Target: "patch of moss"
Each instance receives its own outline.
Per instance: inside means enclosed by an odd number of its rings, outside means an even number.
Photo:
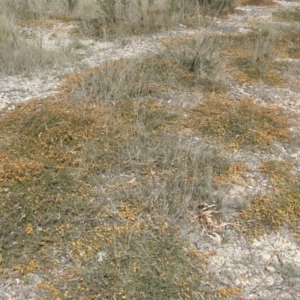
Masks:
[[[283,29],[281,33],[274,49],[275,52],[279,57],[295,59],[299,59],[300,57],[299,42],[300,44],[300,33],[299,29],[295,28],[285,28],[287,29]]]
[[[189,118],[191,128],[192,128],[208,138],[220,138],[224,140],[229,147],[240,147],[250,145],[263,148],[268,148],[276,139],[284,140],[288,140],[290,136],[289,127],[289,121],[287,116],[280,108],[270,107],[266,107],[255,103],[250,99],[241,99],[239,102],[231,101],[227,99],[222,100],[216,99],[210,99],[190,110]]]
[[[239,218],[242,232],[251,238],[255,238],[271,231],[276,232],[283,226],[287,225],[294,234],[297,240],[300,241],[300,238],[298,230],[300,223],[300,212],[299,181],[300,177],[299,174],[292,176],[289,172],[292,166],[291,164],[273,161],[269,161],[264,163],[260,166],[259,170],[269,175],[271,181],[275,192],[255,197],[247,209],[246,209],[240,213]]]
[[[236,0],[237,4],[240,5],[245,5],[243,6],[247,5],[262,6],[275,6],[278,4],[272,0]]]

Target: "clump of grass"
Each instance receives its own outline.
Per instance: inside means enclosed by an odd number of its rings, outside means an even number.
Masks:
[[[19,20],[35,19],[36,18],[40,17],[40,15],[37,11],[32,5],[32,4],[34,4],[29,1],[22,1],[18,0],[8,1],[4,0],[0,5],[1,11],[7,13],[7,15],[14,16]],[[36,8],[40,7],[39,6],[38,3],[34,3],[37,4]]]
[[[2,217],[0,223],[3,267],[13,268],[26,278],[31,273],[38,273],[43,280],[37,286],[51,297],[69,298],[84,297],[110,299],[114,296],[118,298],[163,297],[167,299],[176,296],[192,298],[195,293],[201,294],[201,259],[189,256],[183,249],[183,242],[179,239],[180,223],[189,221],[189,212],[195,209],[201,199],[218,201],[211,191],[214,186],[209,177],[227,171],[222,158],[212,149],[204,146],[188,149],[181,144],[177,134],[180,130],[179,116],[168,108],[151,101],[124,100],[115,103],[115,105],[64,100],[31,101],[18,107],[12,112],[5,112],[0,120],[0,208]]]
[[[142,1],[138,0],[132,1],[119,1],[97,0],[100,10],[99,17],[94,20],[86,22],[87,26],[89,29],[87,33],[99,37],[117,37],[136,34],[141,34],[159,31],[174,26],[176,21],[172,20],[175,16],[177,19],[175,11],[178,4],[171,5],[170,1],[166,0],[156,3],[156,1]]]
[[[80,99],[83,97],[92,101],[96,101],[105,102],[114,100],[127,99],[132,97],[151,96],[160,95],[169,91],[189,90],[208,91],[222,91],[225,87],[216,79],[218,57],[216,44],[208,44],[204,43],[199,44],[181,51],[177,51],[170,48],[156,55],[139,58],[134,60],[130,59],[122,59],[106,63],[100,67],[90,69],[79,77],[70,78],[66,86],[66,90],[72,90],[72,99]]]
[[[218,49],[212,52],[212,58],[211,62],[213,63],[215,58],[223,64],[223,70],[227,71],[230,77],[240,84],[247,85],[253,84],[260,82],[270,86],[281,86],[285,84],[287,80],[283,73],[290,67],[287,61],[275,59],[275,57],[286,57],[298,59],[298,31],[294,28],[282,29],[266,24],[261,24],[258,28],[247,34],[231,35],[213,36],[217,43],[211,48]],[[187,37],[184,39],[179,39],[176,47],[185,54],[185,46],[182,46],[184,40],[186,45],[190,45],[197,43],[194,37]],[[169,42],[172,46],[177,44],[171,39]],[[209,49],[208,45],[202,49]],[[213,56],[218,53],[217,57]]]
[[[298,241],[300,240],[298,230],[300,223],[300,217],[299,212],[300,208],[299,187],[299,174],[293,176],[288,172],[293,165],[275,161],[269,161],[264,163],[260,166],[259,170],[268,174],[274,187],[274,192],[268,194],[255,197],[247,209],[241,212],[239,217],[242,231],[243,232],[250,237],[255,238],[271,231],[278,231],[282,226],[286,225],[291,229]]]
[[[231,75],[236,81],[242,84],[252,84],[256,82],[262,82],[268,85],[275,86],[280,86],[286,82],[286,79],[282,76],[283,70],[287,69],[288,65],[286,62],[280,61],[276,61],[273,59],[279,39],[279,33],[273,28],[265,25],[261,27],[256,31],[242,35],[238,35],[223,37],[219,38],[224,41],[224,51],[226,56],[227,64],[230,69]]]
[[[45,68],[59,63],[62,64],[72,61],[74,61],[74,57],[64,49],[53,51],[44,49],[41,41],[36,42],[27,40],[17,30],[13,19],[0,14],[0,73],[7,75],[17,74],[32,71],[39,68]]]
[[[265,148],[269,147],[277,139],[286,140],[290,137],[289,128],[289,123],[288,118],[280,108],[270,107],[266,107],[255,103],[250,99],[243,99],[238,102],[231,101],[226,99],[224,100],[209,99],[191,110],[189,118],[191,121],[190,126],[204,135],[209,138],[223,138],[230,147],[240,147],[248,145]]]
[[[270,25],[266,24],[262,24],[256,29],[251,32],[244,34],[228,36],[221,38],[227,40],[224,48],[230,47],[234,48],[231,50],[237,50],[243,53],[248,52],[248,55],[253,55],[254,62],[257,57],[267,57],[272,55],[272,49],[275,45],[278,35],[276,28]]]
[[[49,10],[49,1],[47,1],[41,0],[43,1],[35,0],[30,1],[14,0],[11,1],[7,0],[3,0],[0,4],[0,11],[4,14],[8,16],[16,18],[17,22],[24,21],[31,19],[38,19],[46,15],[48,10]],[[61,6],[61,4],[57,5],[59,3],[56,3],[55,6]]]
[[[168,51],[173,59],[179,63],[183,68],[192,73],[198,74],[200,76],[204,76],[208,78],[213,78],[216,74],[217,70],[217,66],[219,62],[218,53],[220,46],[217,40],[214,38],[206,36],[202,39],[194,39],[192,43],[189,44],[183,49],[179,51],[174,48],[167,47]]]
[[[217,15],[222,12],[228,12],[234,9],[234,0],[190,1],[177,1],[165,0],[161,1],[149,0],[121,1],[99,0],[97,2],[100,9],[99,16],[93,20],[87,20],[84,24],[82,31],[88,34],[99,37],[117,37],[136,34],[145,34],[173,28],[181,24],[188,26],[196,27],[200,25],[199,18],[199,14],[208,13],[213,13]]]
[[[259,27],[253,51],[253,56],[252,60],[255,61],[261,57],[267,57],[271,55],[272,48],[276,42],[278,34],[275,28],[269,25],[263,24]]]
[[[27,1],[19,0],[3,0],[0,4],[0,11],[7,15],[15,17],[18,22],[23,22],[28,20],[32,20],[43,19],[48,17],[52,15],[56,16],[59,15],[71,15],[81,3],[87,1],[71,0],[58,1],[36,0]]]

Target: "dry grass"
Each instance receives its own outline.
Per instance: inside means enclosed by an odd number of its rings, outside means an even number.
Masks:
[[[44,0],[40,1],[35,0],[29,1],[14,0],[12,1],[4,0],[0,6],[6,15],[13,15],[22,24],[30,21],[43,20],[51,18],[67,21],[74,20],[80,21],[81,25],[74,33],[95,38],[111,38],[151,33],[173,28],[177,28],[179,23],[191,27],[197,27],[201,26],[201,21],[198,14],[212,14],[216,16],[232,12],[234,9],[235,5],[233,0],[194,1],[194,0],[185,1],[159,0],[136,0],[132,1],[110,0],[99,0],[95,1],[87,0],[71,0],[57,1],[59,0],[48,1]]]
[[[126,59],[116,61],[68,77],[57,100],[31,101],[19,107],[14,111],[4,113],[0,120],[1,136],[0,179],[2,250],[4,268],[17,270],[25,278],[32,273],[42,274],[43,280],[37,285],[44,297],[55,297],[72,298],[77,297],[110,299],[113,294],[117,299],[149,297],[169,299],[173,297],[192,298],[198,293],[210,299],[217,295],[222,298],[239,293],[240,289],[216,289],[203,286],[205,279],[203,257],[184,250],[184,243],[180,237],[181,226],[191,222],[191,214],[196,212],[200,202],[221,204],[218,194],[212,192],[219,189],[218,184],[224,184],[236,170],[243,171],[243,166],[232,166],[214,149],[203,144],[187,147],[180,142],[181,133],[187,131],[191,134],[221,140],[231,147],[258,146],[267,149],[277,139],[288,140],[289,134],[287,117],[281,109],[261,106],[248,99],[236,102],[220,98],[210,98],[191,109],[157,103],[154,98],[163,94],[194,90],[209,92],[203,82],[211,80],[215,64],[215,47],[192,41],[182,49],[169,48],[161,53],[134,60]],[[203,53],[208,53],[204,60],[198,59]]]
[[[275,61],[275,56],[297,58],[297,32],[278,31],[271,27],[262,27],[246,35],[210,36],[200,39],[189,37],[167,40],[164,51],[151,56],[113,61],[68,77],[55,99],[33,100],[17,107],[14,111],[3,111],[0,120],[0,220],[2,264],[1,277],[9,277],[13,270],[17,277],[30,278],[30,273],[37,273],[42,279],[38,286],[39,296],[44,299],[222,299],[238,296],[242,290],[241,286],[213,287],[205,273],[207,254],[198,252],[182,238],[182,227],[196,224],[192,217],[199,212],[199,203],[204,202],[222,207],[220,188],[224,192],[226,185],[236,174],[244,176],[248,168],[242,163],[231,164],[213,147],[207,145],[212,141],[227,148],[269,151],[275,142],[289,143],[291,138],[289,115],[282,108],[261,106],[249,98],[235,101],[224,95],[225,85],[221,83],[219,65],[222,60],[222,75],[227,73],[240,84],[263,83],[270,86],[281,86],[285,81],[283,74],[287,67],[285,63]],[[239,216],[238,222],[241,233],[252,237],[287,226],[297,235],[299,224],[299,174],[293,176],[290,172],[292,165],[268,160],[256,171],[269,175],[275,193],[257,196]],[[186,1],[179,1],[183,9],[165,10],[155,11],[150,1],[137,17],[141,23],[132,24],[124,35],[160,30],[170,27],[183,18],[190,27],[196,19],[196,13],[186,9]],[[114,35],[125,28],[124,11],[115,16],[107,12],[102,16],[107,34]],[[181,106],[164,100],[191,91],[203,96],[193,107]],[[1,38],[6,42],[15,37],[11,27],[4,25]],[[14,73],[27,68],[22,63],[11,68],[5,67],[2,71]],[[39,16],[29,14],[23,18],[39,21]],[[172,23],[158,23],[171,15]],[[191,137],[198,138],[197,142],[183,142]],[[44,66],[42,57],[39,66]]]
[[[0,6],[0,11],[5,12],[6,15],[13,16],[19,21],[17,22],[33,19],[46,19],[52,16],[62,16],[66,15],[75,16],[84,13],[84,11],[87,7],[92,6],[93,8],[93,1],[89,0],[54,0],[50,1],[44,0],[32,0],[28,1],[18,0],[2,0]]]
[[[120,37],[124,36],[146,34],[171,29],[177,28],[180,23],[188,27],[198,27],[202,26],[202,22],[200,15],[210,14],[219,15],[229,13],[233,11],[235,6],[233,0],[196,1],[192,0],[186,1],[181,0],[177,1],[165,0],[161,1],[149,0],[120,1],[98,0],[99,14],[96,18],[84,20],[78,33],[95,37],[102,38]]]
[[[92,104],[69,101],[55,101],[50,99],[46,101],[31,101],[0,118],[1,128],[1,171],[0,175],[1,219],[0,225],[3,262],[3,267],[17,270],[24,278],[31,273],[42,274],[43,279],[37,287],[45,293],[43,297],[63,297],[69,299],[77,297],[110,299],[113,294],[119,299],[145,296],[169,298],[180,296],[186,298],[201,292],[201,259],[189,256],[183,249],[183,244],[178,235],[180,222],[188,222],[189,210],[195,210],[200,200],[213,198],[209,191],[212,184],[208,178],[208,165],[215,175],[227,170],[221,158],[212,149],[205,147],[186,149],[180,145],[176,131],[177,116],[171,113],[164,107],[151,102],[138,102],[130,100],[119,102],[114,106],[104,104],[96,107]]]
[[[53,50],[48,50],[43,48],[42,40],[34,41],[26,39],[26,36],[22,35],[16,27],[15,23],[16,23],[14,16],[6,15],[2,12],[0,15],[0,73],[6,75],[10,75],[24,73],[39,69],[53,66],[59,64],[63,65],[76,60],[73,54],[67,49],[62,48],[55,51]]]
[[[143,96],[153,97],[158,96],[162,96],[170,91],[191,91],[222,92],[225,88],[215,77],[217,66],[217,55],[214,54],[216,47],[205,44],[203,47],[190,47],[183,51],[167,50],[155,55],[133,60],[124,59],[110,62],[101,67],[93,68],[84,73],[79,76],[75,75],[69,79],[65,91],[72,90],[72,100],[80,99],[83,97],[89,101],[98,102],[106,102]]]
[[[226,86],[224,78],[229,77],[242,85],[250,85],[258,83],[262,83],[271,86],[283,86],[286,82],[284,75],[289,66],[288,62],[280,61],[275,59],[280,50],[282,57],[285,52],[289,52],[291,57],[295,57],[297,52],[297,35],[296,30],[291,33],[287,30],[283,31],[267,24],[263,24],[251,32],[246,34],[212,35],[207,37],[202,40],[193,36],[165,39],[161,44],[182,54],[180,60],[192,62],[198,52],[202,60],[202,68],[205,67],[209,72],[209,67],[213,66],[211,74],[213,77],[215,84],[207,83],[212,86],[212,91],[224,91]],[[194,48],[194,56],[189,54]],[[184,56],[191,57],[185,60]],[[205,77],[211,78],[209,75]]]
[[[278,61],[274,59],[277,46],[282,38],[279,32],[278,33],[274,27],[263,25],[257,30],[243,35],[235,35],[220,37],[224,42],[225,58],[227,62],[227,69],[231,76],[237,83],[249,85],[261,82],[270,86],[281,86],[287,81],[283,76],[288,67],[288,64],[282,61]]]
[[[44,49],[41,40],[28,40],[25,35],[21,35],[16,27],[16,23],[21,24],[32,24],[44,27],[48,27],[47,19],[55,17],[68,21],[76,19],[80,20],[82,27],[79,31],[86,37],[88,35],[102,37],[120,37],[129,35],[154,32],[177,27],[181,22],[188,26],[200,26],[199,13],[203,7],[216,11],[222,11],[231,9],[231,1],[212,1],[200,3],[196,1],[180,1],[177,3],[167,0],[161,2],[153,1],[134,1],[129,2],[109,1],[103,0],[93,4],[85,1],[54,1],[48,2],[26,1],[26,2],[15,0],[10,2],[6,1],[0,4],[0,10],[2,13],[0,16],[0,25],[1,43],[0,52],[1,72],[4,74],[18,74],[21,72],[30,72],[34,70],[68,62],[74,61],[69,48],[56,51],[52,51]],[[93,10],[97,12],[100,7],[99,15],[94,18],[89,17],[85,18],[82,12],[87,6],[94,6]]]

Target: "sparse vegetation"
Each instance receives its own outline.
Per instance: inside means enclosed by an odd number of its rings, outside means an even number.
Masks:
[[[171,48],[158,54],[134,60],[123,59],[105,64],[101,67],[89,70],[84,74],[79,77],[75,75],[74,78],[70,78],[71,87],[67,85],[67,89],[73,90],[72,99],[78,99],[85,98],[94,101],[104,102],[142,96],[155,96],[160,95],[170,90],[187,90],[222,91],[224,88],[215,78],[217,67],[217,48],[214,42],[206,43],[202,41],[199,45],[192,45],[184,50],[178,51]]]
[[[292,164],[274,161],[270,161],[260,165],[260,171],[262,171],[269,175],[274,187],[274,192],[256,197],[251,203],[248,208],[241,213],[240,220],[241,224],[243,224],[242,231],[252,237],[256,237],[262,234],[266,229],[269,231],[277,231],[284,225],[288,225],[293,232],[298,241],[300,241],[300,237],[298,231],[300,219],[299,210],[300,212],[299,183],[299,175],[293,177],[290,173],[290,169],[292,168]]]
[[[296,26],[288,26],[286,27],[282,27],[280,37],[277,42],[274,51],[279,57],[295,59],[299,59],[300,57],[300,51],[298,45],[299,45],[300,37],[299,28]]]
[[[252,84],[256,82],[263,82],[268,85],[273,86],[280,86],[285,83],[285,79],[283,75],[284,71],[288,69],[288,64],[283,61],[275,61],[274,57],[282,37],[276,30],[276,29],[266,25],[262,25],[255,31],[242,35],[232,35],[221,37],[219,38],[224,41],[224,50],[227,54],[226,58],[228,67],[232,75],[232,78],[241,84]]]
[[[201,270],[196,267],[202,262],[190,258],[182,249],[183,245],[178,236],[179,224],[188,221],[188,212],[197,206],[201,198],[213,197],[209,193],[211,183],[207,178],[207,166],[211,168],[214,174],[227,171],[219,168],[222,159],[213,150],[205,147],[186,149],[181,146],[175,133],[177,116],[169,113],[165,107],[150,102],[143,103],[132,101],[119,102],[116,106],[102,105],[96,108],[92,105],[87,105],[83,108],[81,103],[48,100],[31,102],[1,118],[1,168],[0,179],[2,250],[6,268],[16,267],[24,276],[41,268],[49,273],[38,287],[61,297],[67,280],[69,297],[81,295],[87,297],[105,296],[108,300],[112,294],[129,297],[138,297],[147,291],[147,295],[163,295],[168,298],[179,295],[192,297],[193,293],[201,293]],[[98,253],[104,253],[103,262],[97,262]],[[53,267],[61,271],[61,276],[54,276]]]
[[[201,252],[199,245],[206,234],[217,245],[230,243],[233,234],[254,238],[287,227],[299,243],[300,210],[299,187],[300,177],[288,148],[299,142],[293,135],[297,128],[294,115],[276,105],[262,104],[246,89],[250,87],[281,88],[290,81],[286,73],[291,64],[286,59],[299,59],[299,28],[294,24],[290,26],[255,23],[249,32],[231,34],[209,32],[162,36],[157,40],[158,52],[129,58],[109,59],[94,67],[81,66],[78,72],[64,76],[65,80],[56,95],[43,100],[35,99],[17,106],[12,110],[4,109],[0,115],[0,278],[9,278],[12,274],[30,286],[33,274],[39,274],[35,295],[43,299],[241,299],[244,286],[236,280],[229,284],[214,281],[207,270],[207,258],[217,255],[215,251]],[[232,0],[133,0],[98,0],[93,2],[77,0],[37,1],[5,0],[0,5],[0,69],[2,75],[21,74],[74,60],[73,52],[88,50],[77,34],[90,38],[128,39],[132,36],[179,28],[200,28],[206,14],[210,23],[217,16],[234,12],[236,2]],[[73,21],[78,25],[69,44],[58,51],[45,49],[41,40],[22,34],[16,24],[48,28],[58,19],[63,22]],[[229,208],[235,212],[235,218],[220,213],[233,185],[238,187],[236,196],[248,198]],[[248,182],[254,185],[254,173],[261,174],[257,178],[267,178],[268,186],[262,193],[245,195]],[[240,160],[245,153],[258,151],[260,166],[251,169],[247,161]],[[297,12],[284,11],[273,14],[276,20],[299,22]],[[297,277],[298,269],[286,263],[282,268],[282,276],[287,279]],[[276,142],[285,147],[283,158],[271,160]],[[273,1],[238,0],[239,5],[274,5]],[[197,243],[185,233],[196,232]],[[228,225],[234,229],[223,234]]]
[[[0,15],[0,73],[10,75],[33,71],[35,69],[48,67],[57,64],[63,64],[69,62],[74,61],[75,57],[65,49],[63,48],[56,50],[52,50],[44,49],[42,41],[40,39],[36,40],[29,40],[25,38],[15,26],[15,21],[14,17],[9,15],[7,16],[2,12]]]
[[[223,11],[233,11],[236,5],[234,0],[198,0],[198,4],[199,2],[200,6],[205,7],[211,10],[215,11],[219,13]]]
[[[206,14],[208,13],[217,15],[223,12],[232,12],[235,6],[233,0],[193,1],[195,0],[183,1],[178,1],[164,0],[162,1],[148,0],[123,1],[97,0],[100,9],[99,16],[93,20],[89,20],[84,24],[90,29],[86,31],[84,27],[82,31],[95,37],[118,37],[123,36],[149,33],[178,27],[180,23],[190,27],[199,27],[200,23],[199,17],[199,13]]]

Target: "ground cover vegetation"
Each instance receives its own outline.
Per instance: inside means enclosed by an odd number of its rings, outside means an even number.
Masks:
[[[296,239],[300,241],[299,233],[297,229],[300,223],[299,206],[300,202],[298,190],[299,190],[299,174],[296,176],[291,176],[290,171],[293,165],[289,163],[276,161],[269,161],[262,164],[259,168],[259,170],[269,175],[274,187],[274,192],[266,195],[262,195],[255,197],[250,207],[245,210],[241,213],[241,219],[240,223],[244,225],[242,227],[243,232],[254,238],[260,235],[267,230],[270,232],[278,231],[283,226],[289,226],[294,231]],[[260,221],[253,224],[250,220],[254,218]]]
[[[275,142],[291,143],[290,115],[282,109],[258,104],[251,98],[236,100],[227,95],[226,76],[237,85],[262,83],[268,86],[280,86],[286,82],[285,73],[290,65],[274,58],[298,58],[298,29],[288,30],[284,26],[272,27],[259,23],[250,33],[177,38],[160,41],[166,49],[156,54],[110,61],[98,67],[86,69],[67,78],[56,97],[43,100],[35,99],[19,106],[13,111],[3,111],[0,118],[0,222],[2,265],[0,271],[4,279],[13,270],[25,279],[35,272],[43,278],[37,285],[39,296],[45,299],[223,299],[239,294],[242,288],[238,286],[228,287],[213,286],[207,273],[205,259],[214,253],[202,253],[194,249],[182,236],[182,228],[195,225],[195,217],[202,202],[222,207],[221,191],[225,191],[232,175],[238,169],[245,173],[245,168],[231,163],[218,149],[218,145],[227,150],[247,148],[269,152]],[[234,1],[162,1],[161,7],[154,1],[114,1],[98,0],[96,4],[100,11],[97,18],[83,20],[77,31],[89,30],[90,34],[98,37],[147,33],[170,28],[180,21],[187,26],[201,26],[198,12],[216,15],[226,11],[234,12]],[[288,226],[299,241],[299,174],[291,175],[292,164],[266,160],[257,170],[269,176],[274,188],[270,194],[255,196],[246,208],[242,209],[236,222],[239,232],[250,238]],[[37,49],[40,58],[35,66],[40,68],[60,62],[57,53],[52,56],[45,50],[25,42],[20,55],[5,49],[6,42],[24,43],[14,28],[17,15],[22,22],[38,19],[46,13],[33,1],[10,1],[9,8],[13,19],[1,17],[0,59],[5,60],[10,55],[11,65],[3,65],[3,74],[30,70],[31,60],[25,60],[26,51],[31,54]],[[48,9],[64,16],[76,18],[84,8],[79,1],[47,1]],[[192,107],[166,101],[170,96],[191,92],[200,99]],[[209,218],[196,218],[196,226],[210,228]],[[275,16],[281,20],[291,17],[286,12]],[[201,141],[197,143],[184,143],[191,136]],[[258,4],[251,0],[248,4]],[[125,17],[129,12],[132,18]]]
[[[194,293],[200,293],[201,277],[201,259],[190,257],[183,249],[184,245],[178,235],[178,225],[188,218],[189,209],[195,210],[201,198],[211,197],[209,191],[211,183],[207,169],[209,165],[213,174],[224,176],[229,164],[211,148],[186,149],[180,145],[176,131],[177,116],[169,113],[166,108],[155,103],[141,103],[130,100],[119,102],[116,106],[104,105],[96,108],[87,104],[83,110],[81,104],[68,101],[55,101],[51,100],[30,102],[18,110],[1,118],[1,128],[5,128],[1,137],[1,211],[2,253],[6,267],[13,267],[25,275],[42,269],[44,281],[38,286],[58,297],[73,298],[75,294],[87,298],[100,297],[109,299],[113,295],[131,297],[142,297],[147,290],[145,297],[193,297]]]
[[[87,25],[91,25],[88,30],[82,29],[87,33],[95,37],[112,36],[133,35],[151,33],[163,30],[176,28],[179,23],[189,27],[195,27],[199,25],[199,13],[206,14],[215,14],[233,12],[235,5],[233,0],[201,0],[177,1],[167,0],[159,1],[149,0],[145,1],[141,0],[129,1],[124,0],[120,1],[98,0],[97,2],[100,8],[100,17],[90,21],[87,21]]]
[[[237,0],[236,2],[240,5],[247,5],[264,6],[268,6],[277,5],[275,4],[277,3],[272,0],[260,0],[262,1],[258,0]]]
[[[21,24],[21,21],[29,19],[36,18],[41,15],[35,14],[34,10],[30,10],[29,3],[28,1],[2,1],[0,4],[0,70],[1,74],[13,75],[32,71],[36,69],[44,69],[59,64],[67,64],[75,61],[75,58],[70,51],[70,49],[62,47],[56,50],[45,49],[41,39],[30,40],[26,38],[26,34],[22,33],[16,26]]]

